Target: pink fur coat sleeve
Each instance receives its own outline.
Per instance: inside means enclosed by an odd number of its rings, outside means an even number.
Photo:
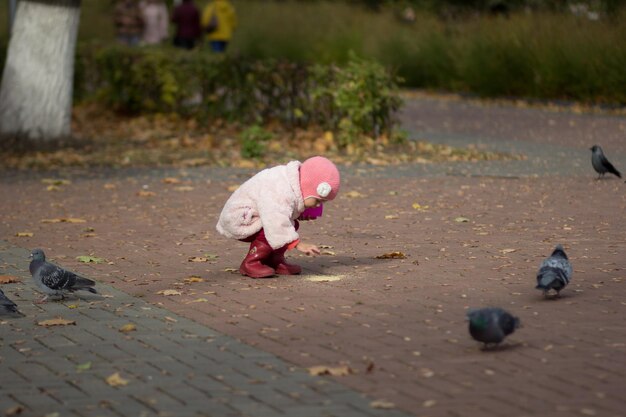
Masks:
[[[294,226],[294,221],[304,210],[304,203],[300,187],[299,170],[301,163],[297,161],[292,161],[287,164],[266,169],[258,173],[241,185],[231,196],[226,203],[220,215],[216,228],[219,233],[229,238],[244,239],[263,228],[267,239],[273,249],[277,249],[299,238]]]

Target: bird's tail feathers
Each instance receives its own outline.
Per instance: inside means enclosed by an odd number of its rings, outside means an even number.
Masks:
[[[548,270],[540,274],[538,278],[538,283],[535,289],[540,289],[546,291],[552,288],[552,285],[556,279],[558,279],[557,275],[554,271]]]

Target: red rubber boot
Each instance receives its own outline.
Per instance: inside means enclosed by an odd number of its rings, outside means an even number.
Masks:
[[[287,249],[287,244],[281,248],[273,251],[269,258],[265,263],[275,269],[277,274],[282,275],[296,275],[301,273],[302,269],[299,265],[291,264],[287,263],[284,255]]]
[[[266,265],[262,262],[267,260],[272,254],[273,250],[267,242],[257,236],[251,243],[248,254],[241,264],[239,270],[242,274],[254,278],[266,278],[275,275],[276,271],[271,267]]]

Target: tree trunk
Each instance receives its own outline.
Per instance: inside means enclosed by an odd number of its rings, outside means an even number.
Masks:
[[[71,132],[71,114],[75,48],[80,15],[80,0],[19,0],[8,49],[0,90],[0,141],[15,139],[26,139],[41,143],[69,137]]]

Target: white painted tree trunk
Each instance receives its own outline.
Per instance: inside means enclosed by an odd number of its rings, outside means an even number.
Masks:
[[[5,139],[23,138],[43,142],[68,137],[71,133],[71,117],[75,47],[80,15],[80,0],[19,0],[8,49],[0,90],[0,140]]]

